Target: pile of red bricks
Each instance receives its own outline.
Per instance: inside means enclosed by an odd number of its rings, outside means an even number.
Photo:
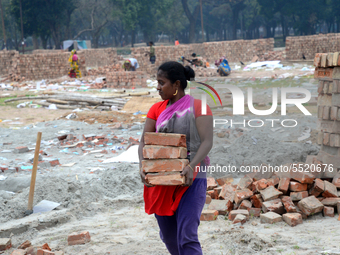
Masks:
[[[340,51],[340,43],[339,45],[340,37],[340,33],[331,33],[327,34],[323,34],[307,36],[295,36],[286,38],[286,60],[302,60],[304,55],[306,59],[314,59],[316,53],[320,53],[335,52]]]
[[[237,186],[232,184],[233,179],[229,177],[223,177],[216,180],[210,176],[208,179],[208,186],[206,203],[209,204],[208,209],[202,211],[201,220],[212,220],[216,219],[217,215],[228,215],[229,220],[242,224],[248,220],[250,216],[256,217],[260,217],[262,223],[272,223],[280,221],[284,221],[291,226],[301,224],[302,220],[316,213],[322,212],[324,216],[334,217],[334,209],[337,208],[337,212],[340,213],[340,200],[337,188],[340,188],[340,177],[336,177],[332,179],[324,179],[316,178],[321,173],[298,172],[299,167],[305,168],[306,164],[297,165],[287,164],[286,166],[291,169],[290,172],[282,172],[274,174],[270,173],[263,174],[259,173],[252,173],[247,175],[241,179]],[[309,168],[312,169],[312,163]]]
[[[258,56],[259,57],[258,61],[267,61],[284,60],[286,58],[285,53],[285,51],[268,51],[263,54]]]
[[[187,158],[186,139],[185,135],[177,134],[172,134],[149,132],[145,132],[144,139],[145,145],[143,149],[143,156],[146,160],[142,160],[142,169],[145,174],[146,172],[146,179],[149,184],[156,185],[165,185],[169,186],[174,185],[181,185],[185,183],[184,176],[183,178],[180,174],[182,170],[189,162]]]
[[[52,251],[52,250],[47,243],[46,243],[41,246],[33,246],[30,241],[26,240],[25,242],[21,244],[18,248],[11,253],[11,255],[58,255],[64,255],[64,251]],[[76,232],[69,234],[67,239],[68,243],[68,246],[85,244],[91,241],[91,239],[90,235],[88,231],[85,231],[77,233]],[[11,239],[7,238],[4,238],[0,239],[0,251],[6,250],[11,248],[11,245],[9,247],[8,245],[6,249],[1,249],[2,247],[2,243],[5,242],[11,244],[11,240]]]
[[[319,79],[318,90],[319,95],[318,98],[318,142],[321,146],[321,149],[316,159],[320,163],[327,164],[327,166],[332,166],[335,170],[332,172],[326,171],[326,177],[333,177],[340,168],[340,59],[339,52],[335,53],[320,53],[316,54],[314,62],[315,67],[315,78]]]
[[[30,241],[29,242],[28,240],[23,243],[15,250],[10,254],[13,255],[24,255],[28,254],[33,255],[64,255],[64,252],[62,251],[52,251],[52,250],[47,243],[46,243],[41,246],[33,246]]]

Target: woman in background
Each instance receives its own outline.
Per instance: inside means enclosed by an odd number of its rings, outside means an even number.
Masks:
[[[71,69],[68,74],[70,78],[81,78],[81,71],[79,70],[78,57],[74,48],[71,52],[71,54],[68,61],[69,61],[71,68]]]

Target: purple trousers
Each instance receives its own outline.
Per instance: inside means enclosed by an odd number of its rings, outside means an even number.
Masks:
[[[182,197],[178,207],[174,215],[172,216],[160,216],[155,214],[160,230],[160,236],[171,255],[198,255],[203,253],[198,238],[198,227],[200,223],[200,217],[206,200],[207,178],[196,178],[191,186],[186,191]]]

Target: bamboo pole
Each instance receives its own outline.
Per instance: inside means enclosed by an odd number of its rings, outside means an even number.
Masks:
[[[32,214],[33,212],[33,203],[35,186],[37,169],[39,158],[40,144],[41,142],[42,132],[38,132],[37,137],[36,145],[35,150],[33,165],[30,188],[28,204],[28,209],[25,214]]]

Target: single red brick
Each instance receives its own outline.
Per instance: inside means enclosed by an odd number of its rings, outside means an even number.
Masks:
[[[238,209],[240,210],[234,210],[230,211],[229,216],[228,214],[228,219],[232,221],[233,221],[235,217],[239,214],[245,215],[247,218],[248,220],[249,218],[249,214],[248,210],[242,210]]]
[[[186,136],[182,134],[161,133],[150,132],[146,132],[144,135],[144,143],[147,145],[157,145],[170,146],[183,147],[187,147],[186,144]]]
[[[334,209],[335,208],[331,207],[324,206],[323,211],[324,218],[325,217],[334,217]]]
[[[336,186],[329,182],[328,181],[324,181],[324,192],[322,194],[323,197],[338,197],[337,193],[337,189]]]
[[[37,250],[37,255],[55,255],[55,253],[50,251],[51,250],[41,249],[41,248]]]
[[[88,242],[90,242],[91,238],[89,232],[87,231],[83,231],[85,232],[75,233],[75,232],[70,234],[68,237],[68,245],[71,245],[84,244]]]
[[[27,240],[19,246],[18,249],[25,249],[31,246],[31,242]]]
[[[147,159],[168,159],[183,158],[183,159],[187,158],[187,149],[183,147],[160,146],[150,145],[145,145],[143,149],[143,157]]]
[[[212,199],[210,195],[206,195],[206,200],[205,204],[210,204],[212,200]]]
[[[0,251],[2,251],[10,249],[12,246],[11,239],[9,238],[0,238]]]
[[[186,159],[159,159],[157,160],[142,160],[142,169],[145,173],[160,172],[180,171],[190,162]],[[214,186],[217,187],[217,186],[218,185]]]
[[[259,191],[264,189],[268,187],[268,183],[266,179],[261,179],[261,180],[254,182],[253,181],[253,185],[254,185],[257,192],[259,192]]]
[[[307,191],[303,191],[301,192],[292,192],[291,191],[290,196],[293,202],[294,201],[299,201],[303,199],[303,198],[307,198],[308,197],[308,193]]]
[[[244,209],[249,210],[247,209],[252,207],[252,203],[248,200],[243,200],[240,205],[239,208],[240,209]]]
[[[230,200],[232,203],[234,200],[235,193],[236,191],[236,187],[235,189],[232,185],[228,184],[224,184],[222,187],[222,189],[220,193],[219,194],[219,198],[221,199]]]
[[[288,189],[289,189],[290,179],[291,178],[287,178],[284,177],[280,178],[278,189],[279,190],[283,192],[284,194],[287,193]]]
[[[245,190],[237,190],[235,193],[234,200],[237,205],[238,205],[245,199],[246,199],[250,198],[253,194],[253,192],[252,191],[248,189],[243,189]]]
[[[263,209],[262,208],[263,201],[261,195],[257,194],[252,196],[251,195],[250,199],[255,208],[259,208]]]
[[[53,159],[55,160],[51,160],[48,162],[52,165],[50,166],[55,166],[60,165],[59,160],[57,159]]]
[[[218,199],[218,196],[217,198],[214,190],[209,190],[208,192],[207,190],[207,195],[208,195],[213,199]]]
[[[249,208],[247,209],[250,215],[251,216],[256,217],[260,217],[260,216],[262,209],[260,208]]]
[[[181,176],[180,172],[160,172],[156,173],[147,173],[145,178],[147,182],[148,183],[152,185],[157,185],[172,186],[181,185],[185,183],[185,177],[183,176]]]
[[[265,213],[269,211],[277,213],[277,214],[281,214],[285,213],[285,210],[283,205],[280,199],[279,198],[277,199],[272,200],[264,202],[263,201],[262,207],[262,211]]]
[[[299,224],[302,224],[303,223],[302,219],[302,215],[298,213],[285,213],[287,214],[283,214],[283,220],[289,225],[293,227]]]
[[[281,198],[281,200],[284,206],[286,211],[288,212],[286,213],[293,213],[297,212],[297,209],[294,204],[291,198],[292,197],[286,196],[285,196]]]
[[[233,178],[230,176],[223,176],[225,177],[221,177],[217,179],[216,178],[216,183],[217,181],[218,185],[222,186],[226,184],[229,184],[233,182]]]
[[[217,182],[216,184],[215,178],[211,177],[207,177],[207,190],[209,190],[213,189],[217,187]]]
[[[47,250],[51,251],[51,249],[47,243],[43,244],[41,248],[45,250]]]
[[[316,197],[320,195],[324,190],[324,183],[321,179],[317,178],[316,178],[314,182],[313,186],[309,191],[309,195],[314,195]]]
[[[303,191],[307,191],[307,184],[302,184],[298,182],[292,181],[291,180],[290,185],[289,187],[290,191],[298,192]]]
[[[234,205],[232,201],[228,200],[227,205],[226,203],[227,209],[228,213],[229,212],[233,210],[234,209]]]
[[[317,67],[315,68],[314,77],[315,79],[326,78],[332,78],[333,72],[333,68],[327,68]]]
[[[290,172],[289,174],[291,178],[303,184],[305,183],[310,184],[312,184],[314,182],[315,178],[313,175],[313,174],[306,172]]]
[[[239,214],[237,215],[236,216],[233,221],[233,224],[241,223],[242,225],[247,221],[247,217],[245,215]]]
[[[218,215],[218,211],[216,210],[203,210],[201,215],[200,217],[200,221],[211,221],[216,220],[216,219]]]

